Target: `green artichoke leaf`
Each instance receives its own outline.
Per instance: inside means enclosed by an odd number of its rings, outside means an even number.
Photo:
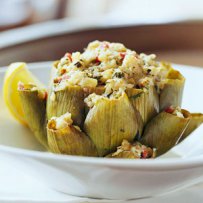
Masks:
[[[159,113],[159,99],[158,94],[154,86],[152,85],[153,86],[149,86],[144,95],[144,104],[145,108],[144,123],[145,124],[153,118]]]
[[[93,157],[97,156],[97,151],[94,145],[88,136],[83,132],[82,132],[78,126],[70,125],[68,125],[62,128],[58,129],[53,128],[53,124],[52,121],[54,120],[50,119],[47,125],[47,129],[48,143],[50,150],[55,153],[62,154],[72,155],[89,156],[93,156]]]
[[[48,120],[52,118],[54,116],[58,117],[66,113],[66,112],[70,112],[72,116],[73,122],[74,120],[75,125],[82,127],[84,120],[85,107],[83,89],[79,86],[67,86],[63,89],[61,89],[57,90],[53,88],[50,92],[48,97],[47,106],[47,116]]]
[[[97,149],[99,156],[104,156],[115,150],[117,146],[121,144],[123,139],[131,141],[134,139],[138,130],[138,126],[136,114],[133,107],[126,94],[127,93],[123,93],[118,99],[114,98],[110,99],[106,97],[101,98],[90,110],[85,120],[84,125],[84,129],[87,134],[91,139],[95,145]]]
[[[29,88],[25,89],[20,89],[18,90],[23,109],[25,119],[29,127],[34,134],[37,139],[44,147],[48,149],[47,139],[46,126],[46,91],[44,90],[37,90],[39,89],[32,90]],[[27,86],[31,86],[29,85],[24,85]]]
[[[160,107],[160,111],[164,110],[165,109],[170,106],[181,106],[183,93],[185,81],[185,79],[181,74],[180,72],[171,68],[166,79],[164,80],[163,81],[163,88],[161,88],[160,93],[159,99]]]
[[[157,91],[156,91],[154,86],[149,86],[149,87],[142,89],[134,89],[136,88],[127,89],[126,92],[135,110],[136,109],[140,114],[144,125],[155,116],[159,113],[159,99]]]
[[[184,116],[184,118],[168,113],[164,111],[160,113],[147,124],[144,131],[142,139],[139,141],[143,144],[157,149],[157,155],[161,155],[169,150],[174,146],[179,143],[180,140],[188,126],[191,118],[191,116],[189,112],[185,110],[181,110]]]
[[[195,130],[203,123],[203,114],[201,113],[191,113],[191,119],[188,126],[183,135],[184,136],[182,136],[180,141],[184,140],[187,136],[188,136]]]

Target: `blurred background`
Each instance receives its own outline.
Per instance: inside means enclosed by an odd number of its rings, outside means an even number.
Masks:
[[[43,0],[0,0],[0,54],[6,58],[1,62],[0,58],[0,66],[11,61],[7,55],[9,54],[5,52],[5,34],[11,42],[15,34],[17,39],[19,33],[21,38],[24,37],[28,37],[29,32],[17,32],[12,29],[30,27],[30,25],[36,25],[47,22],[48,23],[55,21],[51,29],[64,29],[64,25],[66,30],[70,29],[74,26],[74,22],[77,22],[77,28],[82,28],[92,23],[93,27],[99,25],[111,27],[120,26],[135,26],[140,27],[144,26],[149,29],[138,30],[144,34],[140,38],[140,47],[143,42],[143,51],[139,46],[137,51],[152,52],[159,54],[161,60],[168,60],[179,63],[194,65],[203,65],[203,27],[202,23],[203,17],[203,0],[197,0],[190,1],[186,0],[125,0]],[[163,49],[157,49],[157,45],[153,48],[147,49],[146,41],[160,43],[159,47],[163,46]],[[162,25],[178,24],[177,26],[159,27],[160,23]],[[33,30],[37,35],[40,29],[29,29],[33,36]],[[67,23],[59,24],[56,28],[56,22],[66,21]],[[44,60],[53,59],[53,57],[44,56]],[[153,30],[151,37],[149,32],[146,36],[146,32]],[[169,46],[162,42],[168,41]],[[170,47],[170,49],[164,50],[164,47]],[[38,61],[38,57],[32,58]],[[180,44],[180,48],[178,48],[178,44]],[[29,57],[28,61],[32,60]],[[147,27],[151,25],[150,29]],[[12,36],[12,30],[14,34]],[[134,35],[136,39],[136,33]]]

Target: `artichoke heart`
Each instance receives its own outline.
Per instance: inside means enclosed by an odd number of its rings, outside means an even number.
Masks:
[[[79,86],[71,86],[69,85],[64,88],[60,89],[52,89],[48,97],[47,106],[47,116],[48,120],[55,116],[58,117],[66,113],[66,112],[70,112],[72,116],[72,118],[75,124],[81,127],[84,120],[84,116],[85,108],[84,102],[83,89]]]
[[[23,109],[25,120],[26,120],[29,127],[34,134],[37,139],[44,147],[48,148],[47,140],[46,127],[46,99],[47,95],[46,90],[40,90],[34,85],[29,84],[25,85],[24,84],[20,84],[18,90]]]
[[[96,101],[95,105],[92,107],[87,115],[84,125],[84,131],[88,134],[95,145],[97,149],[99,156],[104,156],[115,150],[117,146],[121,144],[123,139],[128,139],[126,140],[132,141],[135,137],[138,130],[138,126],[137,121],[136,114],[131,103],[130,102],[125,92],[118,98],[112,98],[110,99],[106,97],[102,97]]]
[[[132,144],[127,141],[128,140],[123,140],[121,146],[117,147],[117,151],[106,156],[108,158],[120,158],[137,159],[141,159],[154,158],[156,155],[156,150],[141,144],[142,143],[136,142],[132,143]]]
[[[53,117],[48,121],[47,128],[48,144],[51,151],[56,153],[63,154],[73,155],[88,156],[97,156],[97,152],[95,147],[94,145],[87,135],[85,135],[78,126],[74,126],[71,117],[71,113],[67,113],[59,117]]]
[[[171,67],[167,75],[166,79],[164,79],[161,81],[160,94],[160,109],[161,111],[170,106],[181,106],[182,100],[183,91],[184,89],[185,79],[181,74],[179,71],[175,70],[172,68]]]
[[[191,113],[191,119],[189,124],[183,135],[184,136],[182,136],[180,141],[184,140],[188,135],[189,135],[197,128],[203,123],[203,114],[199,113]]]
[[[178,144],[186,129],[189,124],[191,117],[190,113],[187,111],[182,109],[180,115],[179,114],[175,115],[170,112],[163,111],[160,113],[147,124],[144,131],[142,139],[139,141],[143,144],[157,149],[157,155],[160,155],[166,152],[171,148],[177,144]]]

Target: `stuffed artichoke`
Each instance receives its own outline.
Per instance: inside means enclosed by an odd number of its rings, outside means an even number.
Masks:
[[[135,159],[146,158],[153,158],[164,153],[184,139],[203,122],[202,114],[191,114],[187,111],[180,108],[181,104],[185,80],[179,71],[173,69],[170,64],[155,61],[155,55],[138,54],[134,51],[127,48],[122,43],[116,43],[92,41],[83,52],[66,53],[59,61],[54,62],[51,73],[51,80],[47,91],[41,90],[33,85],[20,83],[18,89],[22,103],[24,107],[24,112],[28,125],[35,135],[38,140],[50,151],[55,153],[85,156],[93,156],[117,158],[131,158]]]

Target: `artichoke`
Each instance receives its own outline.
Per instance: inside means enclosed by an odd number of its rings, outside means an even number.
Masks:
[[[70,112],[73,120],[76,125],[81,126],[84,121],[84,116],[85,108],[84,101],[83,90],[81,87],[77,86],[68,86],[64,88],[66,89],[52,89],[49,94],[47,104],[47,118],[50,119],[55,116],[57,117],[62,115],[68,112]]]
[[[76,126],[72,125],[73,122],[71,118],[71,113],[67,113],[59,117],[53,117],[48,121],[47,130],[48,143],[51,151],[56,153],[73,155],[90,156],[97,156],[97,151],[95,147],[88,136],[85,135],[78,126]]]
[[[45,91],[33,86],[25,85],[25,88],[19,90],[20,97],[24,108],[25,119],[38,140],[48,149],[54,153],[84,156],[93,156],[117,158],[153,158],[166,152],[184,139],[203,122],[203,118],[202,114],[192,114],[185,110],[181,109],[182,96],[184,87],[185,79],[179,71],[173,69],[170,64],[157,62],[154,55],[137,54],[136,52],[126,48],[123,44],[106,42],[95,41],[90,43],[83,53],[78,52],[72,53],[67,53],[58,61],[54,62],[51,73],[47,101]]]
[[[170,106],[181,106],[183,93],[185,81],[185,79],[181,74],[179,71],[175,70],[169,65],[166,67],[169,69],[167,74],[165,78],[161,81],[160,96],[160,110],[164,110],[166,108]],[[164,65],[166,66],[165,63]]]
[[[134,110],[126,94],[124,92],[118,99],[100,98],[95,104],[88,113],[84,123],[84,129],[94,143],[97,149],[100,156],[104,156],[114,150],[121,144],[123,139],[128,139],[126,140],[132,141],[135,137],[138,130],[137,118]]]
[[[35,85],[29,84],[25,84],[19,83],[19,87],[18,90],[20,98],[23,108],[24,116],[28,126],[34,134],[37,139],[42,145],[48,149],[47,139],[46,128],[46,100],[47,94],[46,90],[42,89],[38,89]]]
[[[146,125],[143,135],[142,139],[140,141],[141,143],[151,147],[156,148],[157,152],[157,155],[161,155],[180,142],[180,141],[183,137],[183,135],[187,128],[190,122],[191,118],[191,114],[187,111],[183,109],[175,108],[171,107],[166,110],[161,112]],[[176,111],[176,109],[178,113],[172,113]]]
[[[137,110],[141,116],[144,125],[155,116],[159,113],[159,98],[154,86],[148,86],[142,89],[134,89],[136,88],[131,89],[127,89],[126,92],[135,110]]]
[[[185,138],[189,135],[197,128],[203,123],[203,114],[199,113],[191,113],[191,118],[188,126],[181,138],[180,141],[184,140]]]

